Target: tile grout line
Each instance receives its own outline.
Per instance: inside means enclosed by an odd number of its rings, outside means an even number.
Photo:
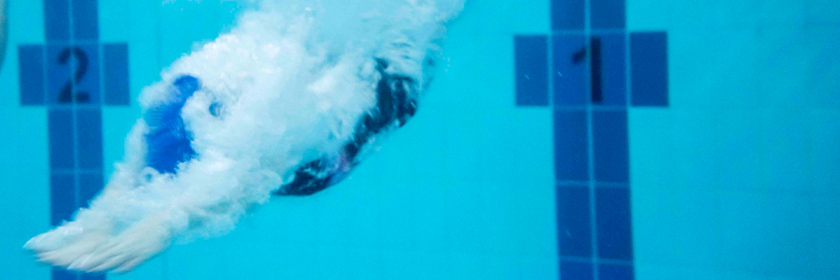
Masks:
[[[632,270],[632,278],[635,279],[635,257],[633,256],[634,248],[633,234],[632,197],[631,166],[630,129],[630,111],[632,107],[632,54],[630,37],[631,33],[628,24],[626,9],[627,9],[625,1],[625,23],[624,42],[625,46],[624,50],[625,54],[625,104],[627,110],[625,116],[627,155],[626,153],[627,161],[627,207],[629,228],[628,232],[630,245],[629,265]]]
[[[591,259],[592,265],[591,267],[593,279],[599,280],[600,276],[596,265],[598,257],[597,213],[596,208],[595,188],[594,181],[595,181],[594,170],[595,163],[594,156],[593,108],[591,97],[591,86],[585,91],[588,92],[586,105],[587,125],[587,151],[589,164],[588,165],[588,180],[590,212],[590,231],[592,256]],[[591,1],[586,0],[584,10],[584,43],[586,47],[587,56],[591,54],[591,43],[586,41],[591,38],[592,33],[591,26]],[[585,63],[585,73],[586,81],[591,84],[591,70],[592,66],[591,63]]]
[[[597,258],[593,265],[600,264],[614,265],[627,266],[634,266],[632,261],[617,259],[613,259]],[[561,258],[562,261],[570,261],[575,262],[588,263],[592,261],[592,258],[587,257],[566,256]]]
[[[79,161],[80,152],[79,151],[79,134],[78,125],[79,119],[77,115],[76,102],[76,98],[75,94],[77,85],[74,73],[72,69],[76,69],[77,60],[70,59],[70,63],[71,69],[69,77],[71,85],[70,99],[71,105],[71,124],[73,135],[73,151],[74,157],[73,168],[74,172],[73,176],[74,180],[74,213],[80,208],[80,188]],[[75,32],[74,27],[73,8],[74,0],[68,0],[68,17],[69,39],[69,45],[72,49],[75,43]],[[75,273],[74,277],[78,280],[82,279],[82,273]]]
[[[549,21],[549,33],[546,37],[546,47],[547,57],[546,65],[548,73],[547,79],[548,84],[547,91],[549,108],[551,111],[551,118],[552,140],[556,142],[555,136],[557,131],[556,116],[555,118],[556,112],[554,109],[556,106],[554,77],[555,73],[554,60],[554,42],[553,27],[550,18]],[[553,188],[554,192],[554,209],[555,213],[554,222],[555,222],[554,227],[557,232],[555,234],[556,245],[558,260],[557,278],[560,279],[562,277],[560,274],[563,255],[561,246],[562,244],[561,234],[559,232],[560,224],[559,219],[559,206],[558,199],[559,191],[556,186],[558,181],[557,176],[556,161],[557,163],[557,152],[554,143],[552,143],[553,155],[553,164],[555,167],[553,168],[555,184]]]

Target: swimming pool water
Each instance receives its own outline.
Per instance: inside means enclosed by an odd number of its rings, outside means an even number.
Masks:
[[[315,197],[275,199],[244,220],[237,229],[224,237],[178,245],[129,274],[69,276],[81,279],[555,279],[750,279],[837,279],[840,187],[840,9],[829,0],[763,1],[571,0],[517,1],[471,1],[451,28],[438,73],[417,116],[344,182]],[[200,1],[41,0],[9,2],[9,37],[6,59],[0,67],[0,156],[0,252],[0,279],[61,279],[66,275],[39,264],[20,247],[29,237],[44,231],[91,196],[113,170],[112,164],[122,158],[124,137],[140,113],[136,98],[142,88],[158,80],[160,71],[198,43],[210,40],[231,26],[243,5],[234,1]],[[72,68],[56,59],[71,44],[92,61],[80,82],[92,93],[101,92],[100,106],[82,105],[75,129],[71,117],[49,113],[58,105],[47,97],[60,94]],[[61,11],[75,14],[72,26]],[[55,191],[70,188],[72,195]]]

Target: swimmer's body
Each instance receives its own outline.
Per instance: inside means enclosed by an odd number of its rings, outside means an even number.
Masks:
[[[273,194],[283,196],[305,196],[317,193],[342,181],[360,162],[360,153],[366,145],[370,143],[375,136],[394,128],[402,127],[418,111],[418,82],[407,76],[387,72],[389,64],[385,59],[376,58],[376,66],[380,79],[376,84],[376,98],[375,107],[370,109],[357,125],[351,141],[343,145],[339,155],[332,155],[302,164],[294,171],[294,181],[283,186]],[[145,114],[144,119],[151,129],[145,136],[149,149],[146,160],[148,165],[159,172],[173,174],[177,172],[177,165],[196,156],[194,149],[190,146],[190,132],[186,130],[180,112],[188,98],[201,87],[201,81],[191,75],[183,75],[173,83],[172,102],[151,109]],[[213,105],[208,109],[215,115],[219,109]]]
[[[164,250],[176,240],[184,241],[221,235],[234,229],[236,222],[257,205],[268,202],[272,196],[305,196],[315,194],[342,181],[369,151],[374,151],[385,134],[404,125],[417,111],[419,102],[432,76],[434,60],[439,54],[438,42],[445,33],[445,23],[463,8],[463,0],[357,0],[359,5],[347,5],[345,0],[260,0],[260,8],[243,14],[234,29],[178,60],[162,74],[161,81],[144,89],[139,98],[143,114],[126,139],[126,153],[101,193],[85,208],[75,213],[72,220],[31,239],[24,247],[35,252],[40,261],[78,271],[128,271]]]

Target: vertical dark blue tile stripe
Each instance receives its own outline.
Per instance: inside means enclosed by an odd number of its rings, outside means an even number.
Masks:
[[[104,186],[102,136],[102,113],[100,107],[104,102],[110,105],[129,105],[128,66],[128,48],[126,44],[111,44],[103,46],[99,43],[98,0],[43,0],[45,37],[46,43],[42,45],[19,45],[20,95],[22,106],[47,105],[49,127],[51,224],[55,225],[70,218],[76,209],[87,206],[89,202]],[[105,274],[87,274],[71,272],[54,267],[52,271],[52,279],[94,280],[107,278]],[[103,82],[103,70],[108,72]],[[103,96],[103,91],[109,92],[107,96]]]
[[[587,120],[586,111],[582,110],[565,110],[555,109],[554,114],[554,125],[555,173],[557,181],[585,181],[589,180],[589,175],[588,139]]]
[[[665,32],[627,33],[627,0],[552,0],[550,9],[551,23],[551,59],[549,63],[554,124],[555,172],[557,187],[557,228],[561,279],[634,279],[631,215],[630,211],[628,106],[668,106],[668,75],[667,36]],[[524,55],[517,49],[517,59]]]
[[[548,45],[547,36],[541,35],[536,36],[517,36],[514,38],[516,82],[516,104],[519,106],[548,106],[549,95],[548,92]]]
[[[627,102],[627,83],[626,74],[627,70],[626,63],[626,49],[625,36],[622,32],[621,33],[605,34],[592,37],[599,40],[600,53],[601,61],[600,66],[601,70],[600,73],[601,102],[593,102],[594,105],[626,106]],[[593,67],[595,66],[593,61]]]
[[[562,34],[553,36],[553,73],[555,106],[571,106],[588,104],[589,92],[587,68],[588,59],[587,52],[587,43],[583,35]]]
[[[72,10],[73,34],[75,40],[99,40],[98,14],[98,0],[72,0]]]
[[[129,105],[130,93],[129,81],[128,46],[125,44],[107,44],[103,46],[103,58],[102,56],[104,85],[103,91],[104,95],[104,103],[107,105]]]
[[[668,93],[669,89],[667,45],[668,45],[666,32],[650,32],[646,33],[634,33],[630,35],[631,67],[631,82],[632,86],[631,101],[634,106],[668,106]]]
[[[46,39],[48,42],[53,41],[70,41],[70,14],[69,10],[70,0],[44,0],[44,14]]]
[[[52,170],[71,170],[75,167],[74,146],[74,138],[73,115],[71,110],[64,108],[54,108],[48,110],[49,142],[50,166]]]
[[[631,261],[633,260],[631,219],[630,208],[630,195],[629,188],[623,187],[596,187],[596,208],[597,222],[596,226],[598,239],[598,256],[601,258]]]
[[[44,50],[43,46],[37,45],[24,45],[18,47],[19,71],[20,98],[21,105],[25,106],[44,105],[44,100]]]
[[[77,121],[76,126],[78,149],[78,160],[79,168],[83,170],[101,170],[103,167],[103,157],[102,114],[100,109],[95,108],[76,109]]]
[[[619,280],[630,280],[634,279],[634,270],[632,265],[622,265],[604,264],[600,264],[598,268],[600,279]]]
[[[557,212],[557,232],[560,237],[559,250],[561,257],[592,257],[592,226],[590,222],[591,218],[590,193],[589,189],[587,185],[559,185],[556,190]]]
[[[629,156],[628,129],[627,110],[596,110],[592,112],[592,134],[593,140],[594,170],[595,180],[599,182],[606,182],[629,183]]]
[[[50,208],[50,224],[54,226],[60,225],[62,221],[69,220],[76,209],[76,199],[75,178],[72,173],[55,173],[50,176],[50,197],[51,201]]]
[[[594,272],[593,264],[590,262],[568,261],[564,260],[560,262],[560,280],[595,280],[593,270]]]
[[[572,30],[583,31],[585,27],[585,0],[551,0],[551,16],[552,30]]]
[[[79,207],[84,208],[88,207],[91,200],[101,191],[104,186],[104,177],[102,173],[81,173],[79,179]]]
[[[605,29],[624,29],[626,24],[626,0],[590,0],[590,28],[594,30]]]

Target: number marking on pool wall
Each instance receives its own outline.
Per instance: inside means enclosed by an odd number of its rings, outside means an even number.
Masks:
[[[628,108],[641,106],[664,108],[668,106],[668,79],[667,36],[666,32],[628,32],[626,25],[626,1],[602,0],[551,0],[552,34],[516,35],[514,40],[516,75],[516,106],[545,107],[553,110],[555,163],[557,231],[560,275],[560,279],[607,280],[634,279],[629,163]]]
[[[98,4],[97,0],[44,0],[45,45],[19,45],[20,100],[22,106],[46,106],[48,115],[50,170],[50,224],[55,226],[70,218],[77,209],[84,207],[104,187],[103,160],[102,105],[129,106],[128,47],[125,43],[112,43],[104,44],[99,41]],[[72,279],[79,280],[105,279],[105,274],[87,274],[71,272],[54,266],[51,279],[58,280]]]

